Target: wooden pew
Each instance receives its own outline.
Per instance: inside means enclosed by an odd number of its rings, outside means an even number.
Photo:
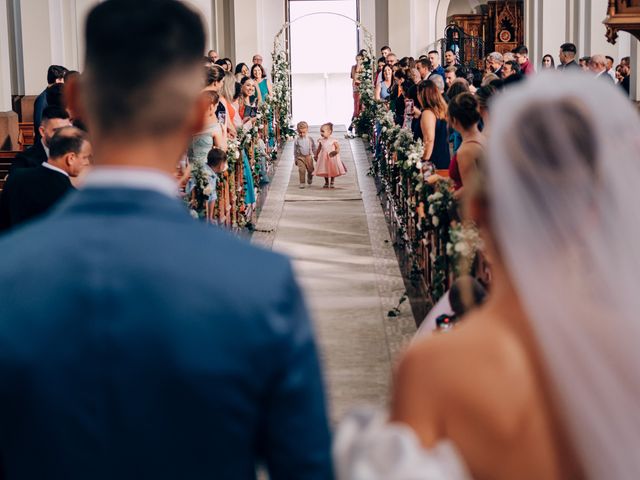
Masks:
[[[3,188],[11,166],[15,157],[19,152],[15,151],[0,151],[0,192]]]
[[[34,126],[33,122],[19,122],[19,133],[18,142],[22,150],[34,144],[35,136]]]

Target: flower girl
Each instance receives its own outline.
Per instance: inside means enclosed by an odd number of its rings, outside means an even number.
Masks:
[[[316,154],[317,163],[314,175],[325,178],[325,183],[323,188],[334,188],[334,181],[335,177],[345,175],[347,171],[345,166],[340,158],[340,147],[338,141],[332,137],[333,131],[333,123],[327,123],[322,126],[320,131],[321,137],[318,142],[318,146]]]

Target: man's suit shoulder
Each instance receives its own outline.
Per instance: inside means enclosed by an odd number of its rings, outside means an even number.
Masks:
[[[36,143],[24,151],[17,154],[11,166],[11,170],[12,174],[16,169],[35,167],[48,160],[44,149],[41,144]]]

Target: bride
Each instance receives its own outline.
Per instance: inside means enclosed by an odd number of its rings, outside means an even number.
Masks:
[[[341,425],[334,445],[338,477],[343,480],[450,480],[477,478],[506,479],[640,479],[640,204],[637,193],[640,183],[640,123],[638,114],[624,96],[611,86],[581,74],[543,74],[505,93],[494,105],[492,131],[488,149],[486,177],[467,204],[467,213],[482,228],[494,278],[489,301],[454,330],[412,345],[398,366],[389,420],[366,410],[352,413]]]

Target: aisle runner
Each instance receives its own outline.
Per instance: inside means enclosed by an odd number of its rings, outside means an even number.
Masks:
[[[384,406],[388,398],[392,362],[415,330],[415,323],[406,304],[400,317],[389,318],[386,313],[393,308],[404,291],[401,275],[391,245],[380,205],[376,198],[374,181],[367,176],[368,164],[361,141],[344,140],[344,132],[335,131],[341,145],[342,159],[348,168],[348,175],[336,179],[336,190],[322,190],[323,179],[315,179],[312,188],[299,189],[297,168],[293,166],[293,154],[291,142],[286,149],[257,227],[253,242],[284,253],[292,257],[312,313],[320,345],[333,420],[337,420],[349,409],[357,405],[368,404]],[[351,148],[352,143],[357,155],[355,164]],[[365,203],[358,184],[363,185]],[[318,133],[316,128],[311,134],[317,139]]]

